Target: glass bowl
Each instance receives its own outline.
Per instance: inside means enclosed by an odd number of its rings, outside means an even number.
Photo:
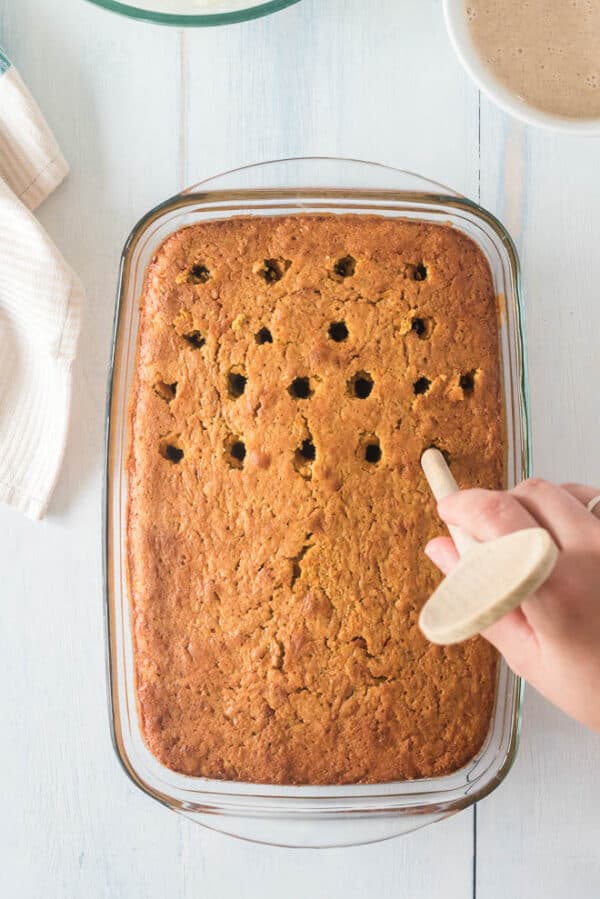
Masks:
[[[126,563],[126,532],[128,405],[135,360],[139,298],[147,265],[163,240],[178,228],[201,221],[238,215],[277,215],[301,212],[375,214],[450,224],[475,240],[488,259],[499,301],[499,326],[507,440],[507,487],[528,476],[531,470],[527,382],[523,339],[519,265],[514,245],[502,225],[484,209],[447,189],[417,176],[383,166],[350,160],[314,158],[282,160],[236,170],[193,186],[151,211],[137,224],[126,243],[121,262],[107,413],[104,521],[104,566],[108,645],[108,667],[113,743],[125,771],[141,789],[171,808],[212,829],[254,841],[276,845],[312,847],[352,845],[385,839],[434,822],[474,803],[494,789],[507,774],[517,751],[522,695],[521,682],[501,660],[498,671],[495,705],[487,738],[477,756],[457,772],[443,777],[372,785],[318,786],[273,786],[211,780],[177,774],[160,764],[145,746],[140,731],[136,702]]]
[[[214,10],[201,12],[201,0],[126,0],[88,0],[98,6],[134,19],[152,22],[159,24],[183,27],[203,27],[238,23],[268,15],[299,2],[299,0],[248,0],[212,0]]]
[[[527,124],[559,132],[592,136],[600,135],[600,119],[596,117],[584,118],[571,118],[539,109],[526,101],[499,80],[482,57],[472,39],[469,27],[465,0],[442,0],[446,26],[454,50],[465,70],[475,83],[477,87],[506,112]],[[550,64],[553,57],[549,57]]]

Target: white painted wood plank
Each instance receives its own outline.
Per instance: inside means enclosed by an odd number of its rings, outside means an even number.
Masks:
[[[465,864],[465,820],[471,825],[471,811],[412,834],[375,845],[334,850],[287,850],[256,846],[202,831],[191,824],[184,838],[183,862],[186,899],[201,895],[205,899],[305,899],[310,896],[319,899],[421,899],[471,898],[471,863]]]
[[[413,170],[470,195],[477,191],[477,96],[455,58],[446,37],[439,4],[436,0],[379,0],[375,5],[359,0],[303,0],[299,4],[268,18],[230,28],[191,32],[188,39],[189,127],[187,179],[189,183],[240,165],[288,156],[309,155],[339,155],[377,161]]]
[[[504,219],[518,243],[523,265],[529,355],[535,474],[555,480],[579,480],[600,485],[600,423],[597,409],[600,259],[598,252],[600,197],[599,140],[563,137],[531,130],[509,120],[486,101],[482,105],[482,202]],[[600,783],[597,773],[600,763],[600,740],[553,709],[531,690],[526,702],[522,744],[518,760],[506,783],[478,807],[478,899],[495,899],[499,896],[525,896],[529,899],[562,899],[566,896],[593,899],[600,894]]]
[[[40,213],[48,230],[82,276],[89,290],[76,374],[73,419],[66,461],[50,516],[41,524],[29,523],[4,508],[0,513],[2,582],[0,589],[0,652],[3,685],[2,728],[3,813],[0,817],[1,895],[18,899],[78,897],[178,896],[180,825],[134,789],[119,769],[109,739],[106,700],[100,558],[100,501],[104,400],[118,261],[123,240],[138,217],[177,186],[179,54],[177,34],[131,25],[79,0],[22,0],[1,7],[1,38],[55,129],[73,171],[68,181]]]
[[[564,899],[568,897],[595,899],[600,895],[600,790],[597,773],[600,760],[598,737],[572,722],[530,690],[526,696],[522,743],[515,767],[504,784],[478,806],[477,871],[477,899],[498,899],[505,896],[533,899]]]

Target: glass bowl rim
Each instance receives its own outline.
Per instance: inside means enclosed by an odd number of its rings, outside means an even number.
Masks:
[[[229,12],[188,14],[174,13],[162,13],[125,4],[119,0],[87,0],[91,3],[103,9],[120,14],[131,19],[164,25],[191,27],[206,27],[239,23],[259,18],[284,9],[301,1],[299,0],[266,0],[254,6]]]

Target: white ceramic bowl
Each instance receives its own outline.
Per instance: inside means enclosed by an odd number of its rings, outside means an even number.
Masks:
[[[526,123],[535,126],[575,134],[600,135],[600,118],[570,118],[542,111],[528,103],[501,83],[484,63],[471,38],[466,12],[467,0],[443,0],[444,15],[449,36],[455,51],[464,68],[481,90],[493,101],[507,112]]]

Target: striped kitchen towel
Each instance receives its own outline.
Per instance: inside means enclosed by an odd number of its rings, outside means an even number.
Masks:
[[[83,294],[81,284],[32,213],[68,174],[68,166],[38,107],[6,55],[0,49],[0,502],[8,503],[36,520],[44,514],[57,477],[64,452],[70,404],[72,364],[75,356]]]

